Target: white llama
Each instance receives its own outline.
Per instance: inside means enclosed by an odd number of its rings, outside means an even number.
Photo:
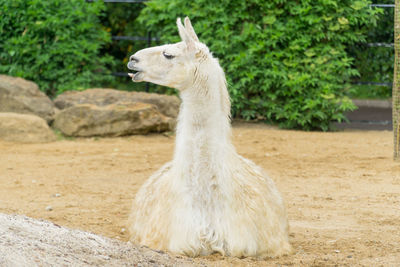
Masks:
[[[224,255],[240,257],[247,256],[264,257],[274,257],[289,253],[291,249],[288,239],[288,226],[287,217],[283,201],[273,181],[257,166],[253,162],[238,155],[231,142],[230,109],[230,102],[223,70],[204,44],[200,43],[188,18],[184,19],[184,26],[178,17],[177,24],[182,42],[144,49],[131,56],[127,67],[135,72],[130,75],[135,82],[145,81],[174,88],[179,91],[182,102],[178,119],[175,151],[173,160],[165,165],[148,179],[137,193],[129,220],[130,240],[155,249],[168,250],[174,253],[183,254],[190,256],[207,255],[218,252]]]

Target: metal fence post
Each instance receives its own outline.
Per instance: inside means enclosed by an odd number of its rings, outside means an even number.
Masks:
[[[394,144],[394,160],[400,160],[400,16],[400,0],[395,0],[394,38],[395,49],[394,80],[394,84],[392,88],[392,99],[393,103],[392,107],[393,117],[393,122]]]
[[[147,46],[150,47],[151,47],[151,40],[152,42],[151,37],[151,31],[148,31],[147,38]],[[149,92],[150,88],[150,83],[148,82],[146,82],[146,92]]]

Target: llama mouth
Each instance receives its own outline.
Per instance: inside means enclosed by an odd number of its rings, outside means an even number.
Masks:
[[[136,82],[140,82],[141,80],[141,74],[144,72],[140,71],[138,71],[134,73],[128,73],[128,74],[132,79],[132,81]]]
[[[129,69],[133,71],[133,73],[128,73],[128,74],[132,79],[132,81],[136,82],[140,82],[141,80],[141,75],[143,72],[143,71],[135,66],[133,61],[129,61],[127,65],[128,69]]]
[[[132,81],[137,82],[141,81],[141,74],[144,72],[140,69],[135,67],[130,67],[128,64],[128,68],[134,71],[133,73],[128,73],[128,74],[132,79]]]

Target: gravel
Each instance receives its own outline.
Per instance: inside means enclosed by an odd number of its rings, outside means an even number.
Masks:
[[[82,231],[65,228],[47,221],[41,220],[36,220],[28,217],[17,215],[0,214],[0,266],[4,267],[45,266],[199,266],[199,264],[194,262],[189,258],[171,255],[171,254],[152,250],[145,247],[141,247]]]

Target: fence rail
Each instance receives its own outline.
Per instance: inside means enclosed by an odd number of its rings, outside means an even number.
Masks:
[[[389,8],[387,7],[391,8],[394,8],[395,6],[395,4],[371,4],[370,7],[378,7]]]
[[[357,85],[372,85],[379,86],[392,87],[392,83],[384,82],[372,82],[368,81],[364,82],[362,81],[358,81],[356,82],[352,82],[352,84]]]
[[[147,37],[139,36],[112,36],[112,39],[115,40],[120,40],[137,41],[159,41],[160,39],[156,37],[150,37],[150,39],[147,35]]]
[[[141,3],[149,1],[147,0],[103,0],[103,2],[114,3]],[[86,2],[94,2],[97,0],[86,0]]]
[[[394,46],[394,44],[392,43],[367,43],[366,45],[369,47],[384,47],[393,48]]]
[[[124,72],[112,72],[114,73],[110,73],[110,75],[121,77],[129,77],[128,73]]]

